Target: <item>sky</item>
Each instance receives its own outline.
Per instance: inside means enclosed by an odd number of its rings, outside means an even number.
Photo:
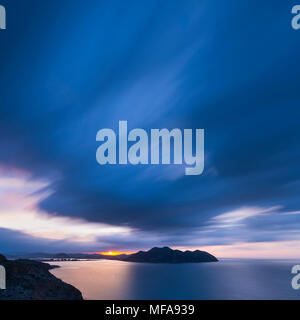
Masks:
[[[0,253],[48,252],[100,252],[109,250],[128,252],[166,245],[174,248],[207,250],[219,257],[300,258],[300,150],[299,146],[300,58],[300,32],[291,28],[293,1],[281,0],[264,1],[168,0],[164,1],[80,0],[0,0],[7,13],[7,30],[0,30]],[[128,121],[128,128],[205,129],[205,166],[203,174],[196,176],[185,176],[185,165],[99,165],[96,160],[97,132],[104,127],[117,130],[120,119]]]

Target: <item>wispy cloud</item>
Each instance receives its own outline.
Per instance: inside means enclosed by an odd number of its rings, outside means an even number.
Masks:
[[[22,177],[14,176],[15,177],[0,177],[0,228],[2,228],[19,231],[32,236],[43,239],[62,240],[67,240],[85,242],[89,242],[96,241],[100,236],[129,235],[132,230],[128,227],[116,226],[105,224],[88,222],[82,219],[71,217],[62,217],[55,215],[51,215],[43,211],[38,208],[38,202],[49,195],[49,191],[45,192],[41,192],[47,185],[47,183],[32,180],[28,181]]]
[[[283,207],[279,206],[275,206],[273,207],[268,208],[250,207],[243,207],[239,209],[229,212],[221,214],[212,218],[210,221],[212,223],[212,227],[219,228],[228,228],[237,226],[241,226],[245,220],[252,217],[264,215],[269,214],[276,212]]]

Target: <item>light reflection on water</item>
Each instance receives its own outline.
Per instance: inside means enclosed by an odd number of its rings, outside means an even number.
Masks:
[[[73,285],[81,291],[85,299],[113,299],[117,300],[128,299],[300,299],[300,291],[292,290],[291,283],[292,276],[291,271],[292,266],[300,262],[284,260],[271,261],[249,260],[234,260],[226,259],[217,263],[179,264],[142,264],[108,260],[52,262],[62,268],[50,270],[53,274],[64,281]]]

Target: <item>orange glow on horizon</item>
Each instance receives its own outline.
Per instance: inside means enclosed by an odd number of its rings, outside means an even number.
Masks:
[[[111,256],[115,256],[125,254],[127,255],[133,253],[131,252],[124,252],[112,251],[109,251],[105,252],[96,252],[94,253],[104,255]]]

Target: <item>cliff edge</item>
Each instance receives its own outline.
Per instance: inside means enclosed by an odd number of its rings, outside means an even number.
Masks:
[[[48,264],[36,261],[19,259],[20,260],[8,260],[2,255],[0,255],[0,265],[4,266],[6,271],[6,290],[0,290],[0,300],[83,300],[81,292],[70,284],[65,283],[50,273],[49,270],[58,267],[56,266],[52,266]]]

